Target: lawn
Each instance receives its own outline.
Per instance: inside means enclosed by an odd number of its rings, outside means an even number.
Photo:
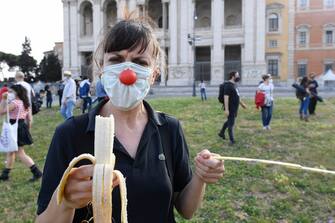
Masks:
[[[235,132],[237,142],[236,146],[229,146],[227,141],[223,141],[217,134],[222,125],[224,119],[222,109],[215,98],[203,103],[197,98],[170,98],[168,99],[153,99],[149,101],[155,109],[166,112],[177,117],[182,123],[193,161],[195,154],[205,148],[223,155],[267,159],[297,163],[311,167],[327,168],[335,171],[335,100],[333,99],[324,104],[319,104],[317,108],[317,116],[311,117],[308,123],[300,121],[297,113],[298,103],[296,99],[277,99],[275,105],[271,132],[262,130],[259,111],[255,110],[251,100],[247,101],[250,107],[246,110],[240,110],[236,125]],[[178,217],[178,222],[279,222],[335,222],[335,176],[312,173],[276,166],[225,161],[226,172],[225,177],[217,184],[208,186],[202,207],[191,221],[185,221]],[[18,161],[13,169],[10,182],[0,182],[0,222],[33,222],[35,216],[37,195],[39,190],[40,182],[28,183],[31,173]],[[44,110],[34,117],[34,127],[32,132],[35,142],[33,146],[26,148],[27,153],[42,167],[54,129],[62,120],[56,109]],[[0,169],[4,167],[4,162],[0,162]],[[0,154],[0,159],[4,160],[4,155]]]

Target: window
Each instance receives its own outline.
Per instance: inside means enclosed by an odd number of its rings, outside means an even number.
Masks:
[[[307,64],[298,64],[298,74],[301,78],[302,77],[307,75]]]
[[[334,0],[324,0],[324,4],[325,8],[333,8],[334,6]]]
[[[325,66],[325,72],[327,72],[329,70],[333,70],[333,63],[326,63]]]
[[[279,18],[277,14],[271,14],[269,17],[269,32],[278,32],[279,30]]]
[[[306,46],[307,42],[307,33],[303,31],[301,32],[299,32],[299,46]]]
[[[276,40],[269,40],[269,48],[277,48],[278,46],[278,41]]]
[[[269,59],[268,62],[268,73],[272,75],[273,76],[278,76],[279,74],[279,63],[278,59]]]
[[[306,9],[308,5],[308,0],[300,0],[299,4],[299,8],[302,9]]]
[[[326,44],[328,45],[332,45],[334,41],[333,38],[333,31],[331,30],[327,30],[326,33]]]

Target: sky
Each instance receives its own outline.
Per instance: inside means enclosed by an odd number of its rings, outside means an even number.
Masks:
[[[26,35],[31,41],[32,52],[31,54],[39,63],[43,56],[43,52],[52,50],[54,46],[54,42],[63,42],[63,7],[62,0],[0,0],[1,7],[0,8],[0,51],[17,55],[21,54],[22,46]]]

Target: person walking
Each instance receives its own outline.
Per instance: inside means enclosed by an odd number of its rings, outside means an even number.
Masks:
[[[309,107],[309,114],[311,115],[315,115],[315,111],[317,103],[317,101],[318,101],[316,96],[318,93],[317,88],[319,87],[318,83],[315,79],[316,75],[315,73],[311,73],[309,76],[309,89],[311,93],[311,95]]]
[[[269,130],[271,129],[270,124],[272,117],[273,107],[273,103],[274,99],[273,94],[274,87],[272,81],[271,75],[269,74],[265,74],[267,75],[263,75],[262,78],[263,82],[258,86],[258,91],[264,92],[265,96],[264,104],[261,108],[261,113],[263,128],[265,130]]]
[[[92,209],[89,205],[92,200],[92,177],[94,165],[84,165],[72,170],[65,187],[64,201],[59,207],[56,203],[57,187],[65,170],[70,162],[74,157],[84,153],[94,154],[94,147],[95,119],[97,115],[108,117],[112,114],[115,120],[114,153],[116,157],[115,169],[123,173],[127,181],[128,209],[128,222],[135,223],[154,222],[175,223],[174,209],[179,212],[182,217],[190,219],[199,207],[204,196],[206,184],[215,183],[222,178],[224,171],[224,163],[218,160],[207,150],[199,151],[194,160],[195,164],[195,170],[193,175],[189,159],[189,151],[180,122],[175,118],[155,110],[144,100],[159,73],[162,55],[162,51],[153,30],[145,20],[128,19],[120,21],[107,31],[101,46],[101,51],[97,51],[98,58],[103,58],[97,64],[102,73],[102,83],[110,99],[102,101],[88,113],[69,119],[57,128],[50,146],[45,165],[45,170],[39,195],[36,223],[57,222],[89,222],[92,216]],[[112,203],[113,211],[113,222],[121,222],[120,210],[121,205],[118,199],[113,199]],[[118,188],[114,188],[113,197],[118,198],[114,194],[118,192]],[[114,177],[114,185],[118,184]],[[174,157],[170,159],[164,157]]]
[[[238,89],[236,85],[240,80],[240,77],[238,72],[236,71],[232,71],[234,72],[229,73],[229,81],[225,82],[223,91],[224,91],[224,111],[226,118],[227,116],[227,120],[223,125],[223,126],[221,130],[218,134],[221,138],[225,139],[225,132],[228,127],[228,132],[230,141],[229,145],[233,145],[235,144],[235,140],[233,130],[235,122],[236,117],[237,117],[239,105],[240,105],[245,109],[247,108],[246,104],[240,100],[239,90]]]
[[[57,93],[59,101],[59,105],[61,108],[62,102],[62,98],[64,87],[63,83],[59,83]]]
[[[91,84],[87,76],[84,76],[82,81],[80,82],[79,87],[79,97],[83,100],[82,111],[83,115],[85,113],[86,109],[89,111],[90,111],[92,104],[92,100],[90,94],[90,90]]]
[[[202,101],[207,100],[206,91],[206,86],[203,80],[201,80],[201,82],[199,84],[201,99]]]
[[[46,106],[47,108],[51,108],[52,106],[53,99],[52,97],[52,93],[50,89],[50,86],[48,85],[45,86],[46,98]]]
[[[73,111],[75,107],[76,99],[76,85],[75,81],[71,78],[72,75],[70,71],[65,71],[64,74],[64,84],[65,84],[62,96],[62,103],[60,111],[61,114],[65,120],[68,119],[73,116]]]
[[[26,154],[24,148],[25,145],[31,145],[33,142],[29,129],[31,128],[31,114],[29,111],[30,108],[26,90],[23,86],[19,85],[12,85],[9,89],[8,93],[4,93],[2,96],[2,100],[0,104],[0,115],[6,114],[8,109],[9,113],[10,123],[13,124],[18,120],[17,140],[18,148],[18,152],[11,152],[6,154],[6,163],[1,175],[0,176],[0,180],[4,181],[9,180],[9,176],[10,172],[14,166],[15,158],[17,155],[26,167],[30,168],[33,176],[29,181],[35,181],[42,177],[42,173],[34,162],[31,157]],[[9,102],[7,104],[7,98]]]

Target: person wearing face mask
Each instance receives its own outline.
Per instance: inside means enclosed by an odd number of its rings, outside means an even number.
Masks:
[[[71,75],[72,75],[70,71],[65,71],[64,74],[64,89],[62,95],[62,104],[60,110],[61,115],[62,115],[65,120],[68,119],[73,116],[73,111],[75,107],[76,99],[76,84],[74,80],[72,79]]]
[[[9,180],[9,175],[14,165],[16,155],[23,162],[26,167],[30,168],[33,176],[29,181],[35,181],[42,177],[42,173],[34,162],[31,157],[26,154],[24,149],[24,145],[32,145],[33,141],[29,131],[31,127],[31,114],[29,111],[29,101],[26,90],[23,86],[19,85],[14,85],[9,88],[8,94],[4,92],[0,105],[0,114],[2,115],[7,113],[7,105],[8,107],[10,122],[13,125],[17,120],[18,124],[17,140],[18,148],[18,152],[11,152],[6,154],[6,165],[2,172],[0,176],[0,180],[5,181]],[[25,122],[27,119],[27,123]]]
[[[245,109],[247,108],[246,104],[241,101],[239,91],[236,85],[240,80],[240,76],[238,72],[237,71],[233,71],[229,73],[229,81],[226,82],[224,88],[224,111],[226,118],[227,116],[227,120],[223,125],[223,126],[221,130],[218,134],[222,139],[226,139],[225,134],[226,129],[228,129],[229,138],[230,142],[230,146],[235,144],[235,140],[233,130],[235,122],[236,117],[237,117],[239,105],[240,105]]]
[[[103,100],[87,114],[76,117],[70,118],[57,128],[52,140],[46,160],[43,179],[38,199],[38,206],[36,222],[77,222],[88,221],[92,217],[91,200],[93,165],[83,162],[81,166],[71,172],[65,187],[65,201],[58,207],[56,203],[56,189],[65,170],[70,162],[74,157],[84,153],[94,154],[94,138],[95,116],[99,115],[107,117],[113,114],[115,121],[115,134],[113,150],[116,157],[115,169],[121,171],[127,180],[128,214],[128,222],[139,223],[175,222],[174,215],[174,208],[185,218],[191,218],[201,203],[205,190],[205,185],[216,182],[223,176],[224,170],[223,162],[214,158],[212,153],[207,150],[199,151],[194,160],[196,170],[192,173],[187,145],[180,122],[175,118],[163,113],[156,111],[144,100],[160,71],[162,51],[150,25],[144,20],[128,18],[119,22],[107,31],[104,39],[95,54],[97,64],[101,66],[101,82],[109,99]],[[113,191],[113,222],[120,222],[120,209],[119,190],[117,186]]]
[[[262,119],[263,129],[265,130],[269,130],[271,129],[270,124],[272,116],[273,107],[273,103],[274,99],[273,96],[273,92],[274,88],[271,76],[270,74],[265,74],[267,75],[263,75],[262,78],[263,82],[258,86],[258,90],[264,92],[265,94],[265,99],[264,104],[261,108]]]

